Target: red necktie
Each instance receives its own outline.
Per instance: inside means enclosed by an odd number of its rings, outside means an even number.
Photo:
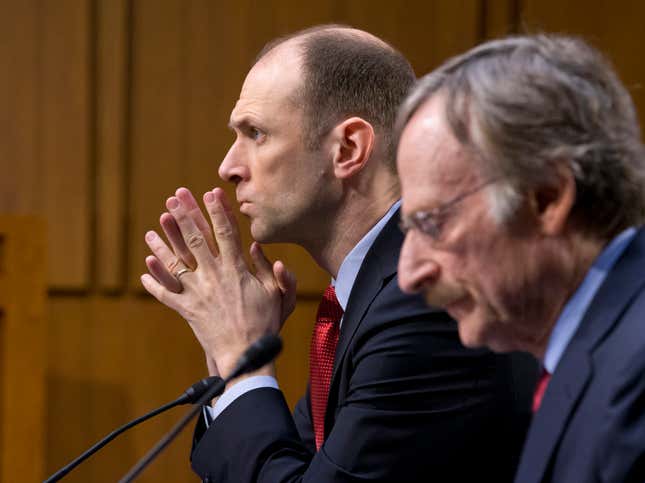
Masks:
[[[343,314],[343,310],[336,297],[334,286],[330,285],[326,290],[319,305],[310,348],[310,395],[312,416],[316,447],[320,448],[324,439],[324,421],[336,348],[339,336],[339,323]]]
[[[541,375],[536,386],[533,398],[533,404],[532,408],[533,414],[537,412],[541,404],[546,389],[552,375],[543,367]]]

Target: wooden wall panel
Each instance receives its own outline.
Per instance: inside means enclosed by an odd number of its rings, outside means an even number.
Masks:
[[[44,220],[34,217],[0,215],[0,481],[6,482],[21,481],[39,481],[43,476],[44,464],[44,406],[45,342],[44,327],[46,287],[45,282],[45,241]]]
[[[101,256],[94,257],[96,279],[94,283],[103,290],[111,292],[124,289],[126,260],[126,240],[128,189],[128,172],[129,110],[128,105],[129,99],[130,64],[131,4],[129,0],[99,1],[96,6],[96,43],[94,63],[96,67],[96,136],[95,155],[96,217],[94,221],[96,232],[96,242],[92,249]]]
[[[642,23],[645,18],[645,3],[628,0],[572,0],[565,2],[554,0],[519,0],[522,23],[525,30],[534,31],[558,32],[582,36],[606,54],[611,60],[633,97],[639,111],[642,125],[645,114],[645,91],[642,86],[645,81],[645,64],[640,46],[645,45],[645,30]]]
[[[176,314],[152,300],[138,297],[94,297],[82,298],[71,296],[51,299],[49,310],[47,358],[49,362],[47,377],[47,474],[52,473],[117,426],[175,398],[188,386],[206,375],[203,355],[188,326]],[[114,441],[67,478],[71,482],[116,482],[174,423],[186,408],[173,410],[139,426]],[[190,446],[191,431],[187,430],[143,475],[139,481],[196,481],[189,468],[187,450]]]
[[[519,25],[519,7],[518,0],[483,0],[482,18],[483,39],[489,39],[501,37],[517,32]]]
[[[391,42],[409,59],[419,76],[428,72],[448,57],[456,54],[474,45],[480,38],[480,25],[481,1],[467,0],[438,0],[422,2],[399,2],[359,0],[350,2],[339,2],[340,20],[356,27],[365,29]]]
[[[48,279],[51,286],[64,289],[87,288],[89,281],[90,219],[93,205],[90,181],[90,157],[93,132],[91,72],[90,64],[92,52],[90,35],[92,16],[90,0],[67,0],[62,2],[44,1],[39,3],[39,17],[42,39],[40,46],[40,102],[41,116],[39,128],[41,133],[40,154],[42,161],[42,173],[39,180],[41,185],[37,190],[40,208],[47,218],[50,250]]]
[[[126,208],[130,213],[131,231],[128,236],[128,245],[131,252],[129,278],[133,287],[140,287],[139,276],[145,266],[142,261],[148,252],[143,239],[145,231],[158,227],[158,216],[165,208],[165,200],[179,186],[187,184],[184,167],[187,143],[186,135],[185,82],[186,71],[185,46],[188,27],[186,20],[188,3],[178,0],[160,2],[148,0],[133,3],[132,61],[131,154],[132,182],[128,187],[130,203]]]
[[[17,2],[6,0],[0,2],[3,13],[0,17],[0,30],[3,40],[0,44],[0,106],[0,165],[3,174],[0,178],[0,213],[34,213],[40,205],[39,197],[33,181],[40,179],[40,172],[38,144],[39,80],[38,48],[41,42],[37,0],[28,0]]]

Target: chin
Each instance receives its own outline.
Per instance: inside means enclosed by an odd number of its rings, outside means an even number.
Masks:
[[[474,344],[471,345],[463,344],[467,347],[485,347],[495,353],[505,353],[519,350],[516,343],[515,345],[512,340],[504,334],[497,330],[491,329],[489,326],[488,330],[483,330],[476,338]]]
[[[509,350],[504,342],[495,329],[495,323],[490,321],[487,317],[482,317],[480,312],[478,317],[477,311],[474,311],[469,314],[458,318],[458,327],[460,339],[464,346],[470,348],[480,348],[485,347],[495,352],[505,352]]]
[[[463,345],[468,348],[479,348],[485,345],[485,342],[480,332],[476,330],[473,330],[473,327],[469,327],[467,322],[458,321],[458,330],[460,339]]]
[[[262,223],[256,219],[252,220],[250,228],[251,234],[254,240],[258,242],[263,244],[276,243],[282,243],[286,241],[283,235],[282,237],[280,230],[277,230],[275,226],[270,226]]]

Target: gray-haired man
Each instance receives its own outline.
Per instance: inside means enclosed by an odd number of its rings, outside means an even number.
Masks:
[[[611,68],[593,48],[571,37],[525,36],[486,43],[450,61],[420,81],[404,106],[399,119],[401,132],[397,163],[402,183],[402,216],[407,232],[399,264],[399,282],[406,292],[424,292],[427,302],[442,306],[458,321],[460,337],[465,346],[487,346],[496,351],[526,350],[542,360],[545,371],[534,400],[535,413],[516,478],[517,482],[645,482],[645,229],[645,159],[633,102]]]

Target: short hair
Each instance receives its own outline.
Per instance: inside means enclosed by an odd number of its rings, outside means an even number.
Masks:
[[[303,82],[297,95],[297,102],[303,106],[305,122],[304,131],[305,146],[313,150],[319,148],[325,135],[341,120],[353,116],[358,116],[371,123],[383,141],[386,164],[395,171],[396,147],[394,129],[398,109],[414,84],[416,78],[412,67],[403,55],[390,45],[373,36],[342,25],[322,25],[299,31],[286,37],[279,38],[267,44],[256,58],[256,62],[280,44],[292,39],[297,39],[302,52]]]
[[[600,53],[580,39],[555,35],[525,35],[490,41],[450,60],[420,80],[401,108],[396,129],[398,135],[419,107],[436,94],[442,97],[448,124],[456,139],[482,162],[483,174],[505,179],[493,195],[492,209],[498,219],[507,218],[518,204],[524,190],[551,181],[556,174],[555,165],[565,163],[575,176],[577,194],[571,220],[586,232],[607,239],[629,226],[642,224],[645,218],[645,159],[636,112],[631,98],[610,65]]]

